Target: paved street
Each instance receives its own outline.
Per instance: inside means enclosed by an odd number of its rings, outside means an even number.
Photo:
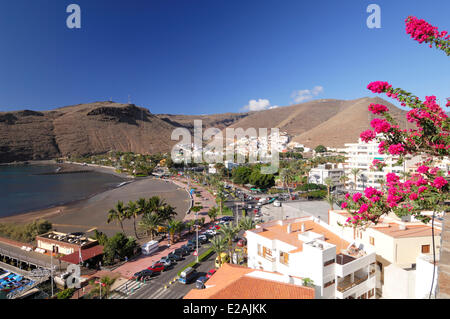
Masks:
[[[180,261],[172,268],[153,277],[150,281],[145,284],[130,280],[125,284],[118,288],[120,292],[112,295],[112,299],[179,299],[188,293],[191,289],[195,288],[195,281],[190,284],[186,285],[176,282],[169,286],[170,281],[174,280],[180,270],[197,258],[191,254],[188,256],[184,256],[185,260]],[[215,253],[197,267],[198,277],[204,275],[208,271],[214,267]],[[208,244],[199,247],[199,256],[208,249],[210,245]],[[164,287],[168,285],[167,289]]]

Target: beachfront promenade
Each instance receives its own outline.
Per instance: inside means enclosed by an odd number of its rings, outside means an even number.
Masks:
[[[135,273],[146,268],[152,264],[176,249],[186,244],[189,238],[195,235],[187,236],[187,231],[182,233],[185,235],[182,240],[172,245],[168,246],[168,240],[166,239],[160,242],[160,250],[151,256],[141,256],[134,260],[130,260],[123,265],[115,269],[114,271],[119,273],[126,278],[130,278]],[[195,213],[192,212],[184,216],[184,221],[205,217],[205,223],[209,223],[210,219],[207,214],[208,210],[215,205],[215,200],[213,195],[209,193],[206,189],[196,184],[190,184],[195,187],[201,196],[195,194],[193,195],[194,203],[201,203],[198,205],[203,206],[203,210],[199,211],[197,218]],[[183,178],[171,179],[171,182],[186,191],[188,186],[188,181]]]

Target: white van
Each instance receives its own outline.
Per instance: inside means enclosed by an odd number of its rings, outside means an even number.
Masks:
[[[150,255],[155,252],[159,249],[159,242],[157,241],[151,241],[142,245],[142,254],[146,255]]]
[[[277,200],[276,199],[273,203],[273,206],[276,207],[281,207],[281,202]]]

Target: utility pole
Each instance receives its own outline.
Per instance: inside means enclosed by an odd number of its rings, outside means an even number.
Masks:
[[[54,245],[53,247],[52,245],[51,258],[51,285],[52,299],[54,295],[53,278],[53,253],[55,249]]]
[[[199,261],[199,255],[198,238],[198,234],[199,226],[200,225],[196,224],[196,254],[197,252],[196,260],[197,264]],[[197,220],[198,214],[198,212],[195,213],[196,217],[196,221]]]

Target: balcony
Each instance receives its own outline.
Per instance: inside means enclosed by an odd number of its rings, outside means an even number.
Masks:
[[[346,276],[343,281],[337,283],[337,290],[342,293],[343,293],[356,286],[366,281],[367,279],[372,277],[375,273],[375,269],[374,269],[370,271],[370,273],[362,277],[360,277],[354,276],[354,280],[352,283],[350,276]]]

